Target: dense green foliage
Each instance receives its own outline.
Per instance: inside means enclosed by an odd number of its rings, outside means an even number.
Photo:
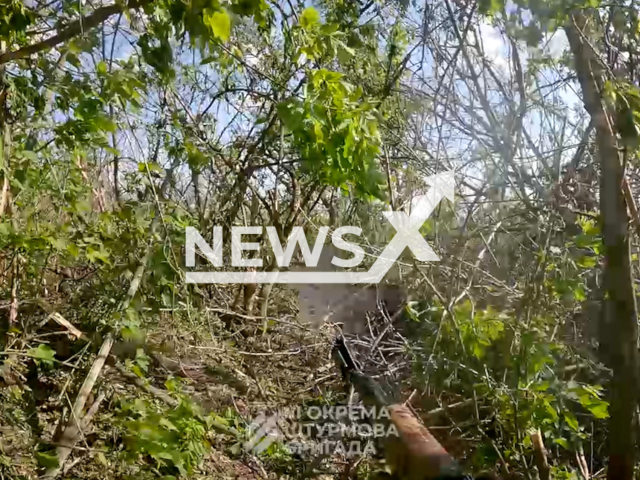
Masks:
[[[188,225],[209,233],[214,225],[273,225],[284,241],[295,226],[304,226],[312,239],[320,226],[358,225],[363,229],[369,256],[377,255],[394,234],[381,215],[388,208],[409,210],[412,198],[426,190],[425,177],[450,168],[456,171],[456,203],[442,203],[421,230],[443,261],[419,266],[406,251],[390,277],[411,295],[397,336],[380,348],[383,333],[365,357],[427,421],[439,424],[443,442],[470,471],[492,470],[528,479],[540,474],[530,433],[541,431],[554,477],[594,476],[608,465],[607,443],[616,436],[611,382],[619,361],[615,348],[607,348],[599,307],[610,295],[602,280],[612,249],[603,240],[602,195],[595,193],[604,174],[600,157],[607,127],[620,156],[630,197],[637,193],[640,99],[636,62],[639,26],[638,6],[634,3],[466,1],[425,3],[402,1],[133,0],[127,3],[11,0],[0,3],[0,429],[12,433],[0,441],[0,474],[7,478],[62,477],[69,467],[76,478],[216,477],[209,469],[215,451],[235,465],[296,479],[306,466],[276,443],[257,460],[242,449],[253,413],[245,403],[343,402],[345,393],[333,369],[331,385],[323,387],[328,337],[314,333],[300,340],[298,323],[281,319],[292,312],[290,291],[271,287],[192,285],[184,281],[184,231]],[[93,428],[73,441],[75,463],[59,456],[66,425],[95,406]],[[277,372],[256,374],[250,359],[291,357],[300,362],[288,375],[294,383],[282,388]],[[112,338],[116,341],[106,366],[76,412],[83,382],[100,348]],[[223,354],[197,369],[181,357],[210,350]],[[591,51],[590,73],[598,95],[591,99],[584,73],[575,66]],[[303,362],[289,351],[274,357],[272,343],[316,352]],[[379,473],[378,463],[369,458],[354,467],[364,479]],[[637,278],[637,232],[629,230],[633,254],[627,260]],[[207,389],[214,382],[230,388],[214,399]],[[575,26],[585,38],[580,51],[570,33]],[[276,269],[275,260],[263,251],[264,269]],[[638,223],[636,206],[626,197],[629,214]],[[176,375],[195,391],[176,387]],[[400,360],[391,365],[385,356],[400,353]],[[593,112],[602,104],[604,123]]]

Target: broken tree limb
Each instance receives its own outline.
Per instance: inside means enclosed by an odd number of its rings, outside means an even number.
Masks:
[[[160,400],[167,405],[174,407],[178,405],[178,401],[166,392],[149,384],[142,379],[119,364],[115,364],[115,368],[123,379]]]
[[[547,451],[544,445],[542,437],[540,430],[536,430],[530,434],[531,439],[533,446],[534,450],[535,462],[538,469],[540,480],[550,480],[550,468],[547,457]]]
[[[73,407],[71,416],[80,419],[88,397],[99,375],[110,352],[114,342],[113,336],[109,333],[105,339],[91,368],[81,387]]]
[[[20,275],[20,270],[19,266],[20,262],[20,255],[16,254],[14,261],[15,262],[14,269],[12,277],[11,298],[10,308],[9,315],[9,324],[12,325],[17,323],[18,313],[18,307],[19,303],[18,298],[18,294],[20,282],[19,273]]]
[[[83,433],[90,424],[92,419],[98,411],[100,405],[105,398],[105,393],[100,393],[98,397],[91,406],[84,417],[80,421],[65,429],[57,444],[56,453],[59,460],[58,466],[47,471],[42,479],[54,479],[63,470],[64,462],[74,449],[76,444],[82,437]],[[64,471],[69,470],[65,468]]]
[[[97,401],[92,406],[84,417],[82,413],[88,398],[103,368],[114,342],[112,334],[108,334],[103,343],[81,387],[73,406],[66,426],[63,432],[56,451],[58,462],[57,466],[48,468],[45,473],[41,478],[44,480],[51,480],[56,478],[60,473],[66,460],[70,454],[73,448],[80,438],[82,434],[82,430],[88,425],[95,414],[104,396],[99,396]]]
[[[141,263],[137,268],[129,287],[126,295],[120,305],[120,311],[124,312],[129,306],[132,300],[135,296],[138,290],[142,280],[149,254],[148,251]]]
[[[591,477],[582,446],[581,445],[576,453],[576,460],[578,464],[582,477],[586,480],[590,480]]]
[[[71,335],[77,339],[82,338],[87,339],[83,332],[81,331],[67,320],[60,314],[54,311],[48,318],[53,320],[61,326],[67,329]]]

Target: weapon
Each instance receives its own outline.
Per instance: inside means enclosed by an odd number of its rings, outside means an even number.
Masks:
[[[391,436],[386,439],[385,450],[385,457],[398,479],[407,480],[437,480],[471,479],[471,477],[463,475],[456,462],[446,451],[423,424],[418,420],[407,406],[391,402],[388,396],[378,382],[363,373],[359,365],[350,352],[344,337],[341,335],[336,338],[332,351],[332,356],[339,367],[344,379],[352,385],[365,405],[377,408],[386,408],[390,415],[391,421],[395,426],[398,432],[398,437]]]

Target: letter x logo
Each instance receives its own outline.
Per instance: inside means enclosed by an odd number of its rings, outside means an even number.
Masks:
[[[417,259],[422,262],[439,261],[438,257],[420,233],[420,229],[442,199],[447,197],[450,201],[454,201],[454,175],[452,170],[426,178],[425,182],[431,186],[427,194],[414,199],[410,217],[405,212],[397,211],[384,212],[385,216],[394,227],[397,233],[381,254],[369,271],[365,273],[368,282],[375,283],[381,281],[384,276],[406,247],[409,247]]]

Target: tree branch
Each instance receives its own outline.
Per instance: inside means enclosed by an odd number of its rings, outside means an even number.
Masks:
[[[124,8],[123,5],[115,4],[101,7],[93,11],[90,15],[84,16],[73,22],[57,34],[37,43],[12,51],[5,52],[0,55],[0,65],[13,60],[21,59],[33,54],[50,49],[82,33],[97,26],[113,15],[123,12]],[[151,2],[151,0],[131,0],[125,7],[131,9],[137,9]]]

